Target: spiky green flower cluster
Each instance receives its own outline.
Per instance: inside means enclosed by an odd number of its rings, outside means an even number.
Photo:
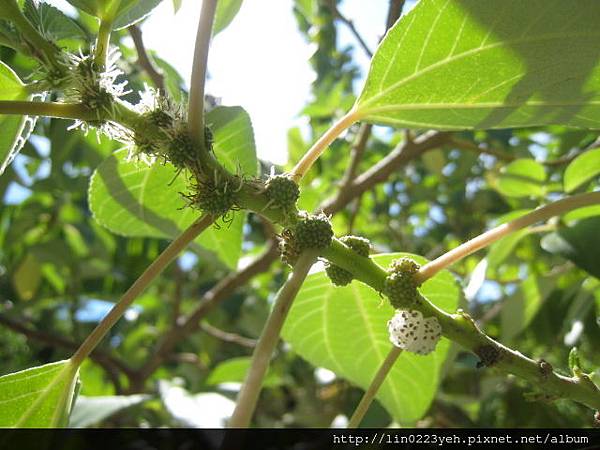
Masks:
[[[305,214],[303,218],[295,225],[294,236],[299,250],[302,251],[309,249],[323,249],[328,247],[331,243],[333,236],[333,232],[329,218],[323,214],[313,215]]]
[[[282,174],[269,177],[265,186],[265,194],[274,207],[283,209],[285,211],[290,211],[294,209],[300,194],[299,186],[288,175]]]
[[[195,194],[190,197],[191,205],[208,214],[211,214],[215,216],[224,216],[231,210],[234,205],[234,189],[227,183],[218,184],[210,183],[202,183],[197,188]]]
[[[418,299],[418,293],[417,289],[419,285],[415,281],[414,276],[418,271],[420,266],[413,260],[409,258],[401,258],[393,261],[388,270],[388,275],[385,281],[383,293],[388,297],[391,305],[396,309],[405,308],[413,304]]]
[[[352,273],[334,264],[328,263],[327,264],[325,269],[328,276],[334,285],[343,286],[347,285],[352,281],[353,277]],[[348,235],[340,238],[343,243],[349,247],[360,256],[364,257],[368,257],[370,252],[370,244],[369,240],[361,237]]]

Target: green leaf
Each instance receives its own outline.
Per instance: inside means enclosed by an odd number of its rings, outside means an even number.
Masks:
[[[567,167],[565,171],[563,180],[565,192],[572,192],[585,183],[600,174],[600,148],[588,151],[587,151],[575,158]]]
[[[581,364],[579,355],[577,347],[573,347],[570,351],[569,353],[568,360],[568,364],[572,374],[575,376],[579,376],[581,373]]]
[[[241,383],[243,382],[251,364],[251,357],[238,357],[236,358],[231,358],[217,365],[209,375],[205,382],[207,385],[212,386],[224,383],[232,382]],[[268,387],[272,387],[281,384],[281,379],[269,369],[264,380],[263,386]]]
[[[65,360],[28,369],[0,377],[0,427],[32,427],[41,428],[66,426],[71,407],[78,374],[77,368],[69,360]]]
[[[117,30],[131,25],[140,21],[150,14],[155,7],[162,1],[160,0],[121,0],[121,2],[116,17],[113,23],[113,28]],[[102,19],[112,2],[109,0],[67,0],[69,3],[87,13]]]
[[[213,27],[212,34],[214,36],[216,35],[224,29],[230,24],[237,14],[242,4],[242,0],[218,0]]]
[[[490,246],[486,259],[488,263],[487,270],[494,270],[499,267],[506,258],[511,255],[514,249],[523,238],[529,234],[528,229],[523,229],[510,234]],[[528,210],[516,210],[501,216],[495,221],[495,225],[506,223],[526,214],[532,210],[526,209]]]
[[[42,277],[41,265],[34,255],[32,253],[28,253],[23,260],[14,273],[12,281],[15,289],[20,299],[25,301],[30,300],[34,297],[39,287]]]
[[[25,141],[22,137],[29,129],[26,125],[32,125],[32,120],[25,116],[5,115],[0,115],[0,175],[4,172],[6,168],[12,161],[18,152],[23,147]],[[12,70],[0,60],[0,100],[5,101],[29,100],[29,95],[23,84]]]
[[[149,15],[152,11],[162,0],[122,0],[120,8],[116,19],[113,24],[114,29],[117,30],[130,26],[142,20]]]
[[[558,124],[589,128],[600,128],[600,73],[598,41],[600,37],[597,19],[600,15],[600,2],[593,0],[580,0],[577,5],[561,0],[534,1],[510,0],[495,2],[476,0],[421,0],[412,11],[398,21],[386,35],[373,58],[366,84],[356,104],[359,118],[367,121],[405,127],[447,129],[476,129],[507,128]]]
[[[598,239],[600,227],[600,217],[596,216],[581,220],[572,226],[559,228],[555,233],[548,234],[542,239],[541,244],[543,249],[551,253],[556,254],[568,259],[580,268],[600,279],[600,260],[597,258],[600,253],[600,240]]]
[[[496,188],[500,193],[508,197],[541,197],[544,193],[544,183],[546,179],[546,175],[544,167],[539,163],[531,159],[518,159],[503,167],[501,173],[497,179]]]
[[[182,0],[172,0],[174,11],[174,13],[177,13],[181,7],[182,5]]]
[[[36,2],[33,0],[26,0],[24,7],[24,14],[41,34],[54,40],[58,40],[75,37],[85,38],[86,34],[78,24],[55,7],[45,2]]]
[[[539,310],[545,298],[545,295],[549,289],[550,284],[547,280],[544,285],[540,285],[536,276],[530,273],[527,278],[522,282],[519,291],[515,294],[507,298],[502,307],[501,312],[502,338],[502,342],[507,343],[515,337],[529,325]]]
[[[323,271],[308,276],[291,309],[283,331],[283,337],[298,354],[314,365],[327,368],[364,389],[368,387],[376,372],[392,347],[388,337],[387,322],[394,314],[393,308],[368,286],[355,281],[347,287],[334,287]],[[412,426],[426,412],[436,392],[441,376],[440,371],[447,355],[450,342],[443,338],[432,354],[424,356],[403,352],[380,389],[377,398],[399,423]],[[443,271],[424,284],[421,290],[423,295],[443,310],[452,311],[458,306],[460,290],[453,276],[447,271]],[[409,256],[421,264],[426,260],[419,256],[398,253],[373,256],[373,260],[385,268],[394,258]]]
[[[69,423],[69,427],[76,428],[83,428],[98,424],[114,414],[131,406],[139,404],[150,398],[150,396],[138,394],[139,395],[121,396],[100,396],[96,397],[78,396],[72,411]]]
[[[174,179],[176,172],[172,166],[156,163],[150,166],[142,162],[127,160],[127,150],[121,150],[108,157],[95,171],[90,182],[89,197],[90,207],[96,220],[102,225],[120,235],[170,238],[178,235],[198,217],[200,212],[186,206],[187,202],[180,193],[187,192],[187,183],[185,175],[181,174]],[[228,170],[254,176],[257,172],[257,163],[252,129],[249,117],[243,109],[238,107],[218,107],[207,114],[206,120],[213,130],[215,155]],[[234,212],[232,225],[223,225],[218,229],[211,226],[195,241],[203,247],[215,252],[229,267],[235,268],[241,252],[242,231],[245,215],[241,212]]]

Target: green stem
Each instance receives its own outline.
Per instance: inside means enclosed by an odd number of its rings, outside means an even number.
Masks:
[[[150,265],[125,293],[117,303],[102,320],[71,357],[71,361],[78,367],[122,316],[132,303],[157,276],[178,256],[180,252],[202,232],[213,223],[214,219],[211,215],[204,215],[196,221],[174,240],[169,245]]]
[[[387,375],[395,363],[402,352],[402,349],[394,346],[387,356],[378,370],[369,387],[363,396],[359,404],[355,410],[348,424],[347,428],[357,428],[364,417],[374,399],[376,394],[383,383]]]
[[[305,251],[298,259],[291,276],[278,293],[273,309],[263,329],[254,351],[250,369],[238,396],[236,407],[228,424],[228,428],[245,428],[249,425],[257,403],[264,377],[266,373],[274,350],[279,340],[280,333],[292,303],[298,292],[317,256],[316,251]]]
[[[95,46],[95,60],[99,72],[105,71],[110,43],[110,38],[114,22],[122,0],[113,0],[110,5],[106,10],[101,20]]]
[[[355,109],[351,109],[351,110],[330,127],[321,137],[306,153],[289,174],[297,181],[301,180],[308,171],[320,156],[333,141],[344,131],[357,121],[358,115]]]
[[[561,215],[572,210],[587,206],[600,204],[600,192],[590,192],[576,195],[562,199],[539,208],[512,221],[501,225],[478,236],[466,242],[427,264],[422,267],[416,276],[416,280],[419,284],[430,278],[440,271],[467,256],[479,250],[488,246],[502,238],[518,230],[548,219],[555,216]]]
[[[193,61],[188,108],[188,120],[189,132],[196,142],[204,150],[204,99],[205,85],[209,47],[216,8],[217,0],[203,0],[195,44],[195,48]]]
[[[90,110],[82,104],[78,103],[39,102],[25,101],[0,101],[0,114],[15,115],[19,115],[42,116],[78,120],[97,120],[98,116],[96,112]]]

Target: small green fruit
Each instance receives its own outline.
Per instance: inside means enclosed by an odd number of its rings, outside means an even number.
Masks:
[[[408,258],[401,258],[393,261],[388,271],[389,273],[384,283],[384,294],[388,297],[391,304],[395,309],[400,309],[411,305],[418,299],[418,284],[414,281],[414,276],[418,271],[420,266],[414,261]]]
[[[234,191],[226,185],[224,186],[215,186],[209,183],[203,183],[198,187],[198,191],[191,199],[192,205],[206,213],[218,216],[224,216],[227,212],[231,210],[234,204]]]
[[[326,273],[329,278],[334,285],[339,286],[345,286],[349,284],[353,279],[352,273],[336,265],[332,264],[327,264],[326,269]]]
[[[275,207],[287,210],[293,209],[300,194],[299,186],[287,175],[276,175],[268,178],[265,188],[265,194]]]
[[[300,251],[308,249],[322,249],[326,248],[331,244],[333,236],[333,231],[328,217],[323,214],[317,215],[307,215],[297,223],[294,234]]]
[[[282,232],[281,238],[279,242],[279,249],[282,261],[291,267],[295,265],[300,253],[295,237],[292,231],[287,229]]]
[[[361,256],[368,257],[370,252],[370,241],[365,238],[357,236],[347,235],[349,236],[343,236],[339,240],[349,247]]]

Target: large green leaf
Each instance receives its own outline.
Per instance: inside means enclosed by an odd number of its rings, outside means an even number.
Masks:
[[[543,195],[545,190],[544,184],[546,180],[546,175],[544,167],[539,163],[531,159],[518,159],[503,167],[500,175],[497,180],[496,187],[499,192],[508,197],[539,197]]]
[[[374,56],[365,87],[356,104],[359,116],[364,120],[407,127],[449,129],[472,129],[505,128],[556,124],[600,129],[600,29],[596,23],[600,13],[600,2],[593,0],[566,2],[562,0],[505,0],[498,2],[475,0],[421,0],[413,10],[399,21],[387,34]]]
[[[117,14],[112,26],[116,29],[124,28],[141,20],[149,14],[163,0],[121,0]],[[88,13],[97,17],[102,18],[112,3],[111,0],[67,0],[72,5]]]
[[[12,161],[25,142],[21,137],[30,119],[24,116],[4,115],[0,115],[0,176]],[[23,84],[12,70],[0,60],[0,101],[29,100],[29,95]]]
[[[307,278],[292,307],[283,330],[283,337],[300,355],[314,365],[325,367],[363,388],[367,387],[381,364],[392,347],[388,337],[387,322],[394,314],[393,308],[368,286],[355,281],[350,285],[342,288],[333,286],[323,271],[307,276]],[[406,425],[414,424],[427,410],[434,396],[440,381],[440,371],[449,349],[449,341],[442,339],[433,353],[426,356],[403,352],[378,392],[377,398],[399,423]],[[421,290],[422,294],[439,307],[447,311],[453,311],[458,305],[460,290],[453,276],[448,271],[443,271],[425,283]],[[372,258],[380,265],[387,266],[395,257],[410,256],[422,264],[425,260],[421,256],[398,254],[378,255]]]
[[[113,232],[127,236],[175,237],[199,216],[200,212],[186,206],[187,202],[180,193],[188,191],[186,178],[183,173],[174,179],[176,172],[172,166],[156,163],[151,166],[134,160],[127,160],[127,150],[121,150],[110,156],[97,168],[92,177],[89,192],[90,207],[97,221]],[[207,123],[211,124],[214,136],[216,156],[225,167],[234,172],[240,171],[253,177],[257,172],[257,163],[252,129],[249,117],[243,109],[238,107],[219,107],[207,114]],[[230,267],[235,267],[241,252],[244,213],[236,212],[232,223],[218,228],[212,227],[203,232],[196,242],[206,248],[213,251]]]
[[[563,180],[565,192],[571,192],[590,180],[600,174],[600,148],[585,152],[572,161],[567,167],[565,171]]]
[[[33,0],[26,0],[24,6],[24,12],[26,16],[30,21],[42,34],[54,40],[58,40],[75,37],[83,38],[87,37],[85,31],[74,21],[52,5],[44,2],[36,2]]]
[[[28,369],[0,377],[0,427],[32,427],[41,428],[63,426],[67,425],[77,379],[77,367],[71,364],[70,359]]]
[[[220,32],[228,26],[232,21],[234,19],[240,8],[243,0],[218,0],[213,27],[212,34],[214,36]]]

